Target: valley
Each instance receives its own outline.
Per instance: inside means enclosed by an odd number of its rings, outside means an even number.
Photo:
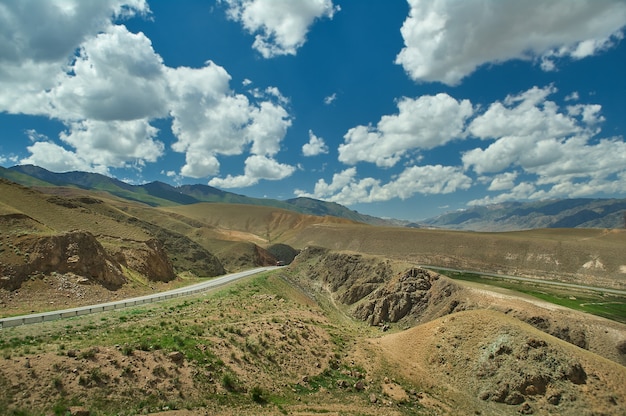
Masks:
[[[0,385],[5,390],[0,406],[11,414],[156,414],[169,415],[222,414],[382,414],[399,415],[480,414],[484,415],[531,414],[623,414],[626,408],[626,319],[624,308],[626,230],[614,229],[540,229],[506,232],[467,232],[366,224],[332,216],[317,216],[275,207],[217,202],[154,206],[105,192],[71,187],[30,187],[0,180],[0,314],[5,317],[115,301],[212,281],[218,275],[283,263],[287,265],[188,297],[55,321],[0,329]],[[523,279],[517,282],[496,277],[499,273]],[[585,291],[575,285],[605,289]]]

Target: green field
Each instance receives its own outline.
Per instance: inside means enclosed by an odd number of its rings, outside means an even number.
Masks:
[[[495,276],[464,272],[456,272],[444,270],[431,269],[453,279],[485,284],[515,291],[526,294],[551,303],[596,315],[622,323],[626,323],[626,297],[599,291],[583,290],[556,287],[538,282],[517,281]]]

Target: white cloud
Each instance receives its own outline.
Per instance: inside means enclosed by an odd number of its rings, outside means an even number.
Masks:
[[[312,130],[309,130],[309,142],[302,146],[302,154],[307,157],[314,156],[321,154],[327,154],[329,151],[329,149],[325,142],[322,138],[315,135]]]
[[[569,115],[574,117],[581,116],[582,122],[588,125],[593,125],[598,124],[606,120],[601,114],[600,116],[601,106],[596,104],[594,105],[582,105],[568,106],[567,109]]]
[[[218,175],[220,166],[218,155],[250,154],[272,157],[280,150],[281,143],[291,123],[291,118],[283,106],[290,101],[275,87],[267,87],[254,102],[230,89],[230,76],[225,69],[209,61],[203,68],[168,68],[154,50],[150,40],[142,33],[132,33],[123,25],[114,24],[114,20],[151,12],[144,0],[104,0],[100,2],[87,2],[74,0],[41,3],[25,0],[18,7],[12,4],[0,6],[0,51],[7,53],[0,55],[0,111],[46,116],[62,121],[67,128],[54,144],[48,138],[31,135],[34,145],[28,148],[32,155],[27,160],[50,169],[79,170],[107,172],[110,167],[133,167],[140,169],[146,162],[155,162],[164,152],[164,145],[156,139],[158,131],[152,124],[154,120],[171,117],[176,142],[171,146],[174,151],[185,153],[185,164],[180,170],[180,175],[198,178]],[[50,151],[56,158],[45,155],[42,151]]]
[[[230,75],[221,67],[209,61],[205,67],[196,69],[183,67],[168,70],[170,85],[172,91],[171,114],[173,118],[172,129],[178,140],[172,146],[173,150],[186,154],[186,163],[181,170],[181,175],[197,178],[215,175],[219,172],[219,162],[216,155],[241,155],[250,144],[250,152],[255,155],[274,156],[280,149],[280,145],[292,121],[284,108],[270,101],[264,101],[257,105],[250,102],[245,95],[232,93],[229,86]],[[279,90],[271,91],[279,95]]]
[[[255,40],[252,47],[260,52],[263,57],[269,58],[281,55],[295,55],[298,49],[305,43],[307,34],[311,25],[317,19],[326,17],[332,19],[334,15],[341,8],[333,5],[332,0],[222,0],[228,7],[227,14],[229,18],[242,24],[245,30],[251,34],[255,34]]]
[[[292,122],[288,114],[284,108],[271,102],[266,101],[261,103],[258,107],[254,107],[250,108],[250,123],[246,126],[245,135],[252,144],[251,153],[258,155],[263,155],[274,156],[280,149],[280,144]]]
[[[483,64],[498,63],[513,59],[538,60],[544,70],[555,70],[559,59],[564,58],[581,59],[609,48],[623,36],[621,30],[626,24],[626,3],[620,0],[581,0],[577,1],[565,0],[519,1],[485,0],[479,2],[444,0],[409,0],[410,12],[401,29],[405,45],[396,58],[396,63],[402,65],[410,77],[417,81],[436,81],[452,85],[457,84]]]
[[[27,151],[31,152],[31,156],[20,160],[20,164],[33,164],[57,172],[64,172],[76,170],[101,173],[102,174],[108,174],[108,170],[101,167],[95,167],[91,164],[78,156],[75,152],[69,151],[58,145],[50,142],[38,141],[27,147]]]
[[[519,95],[507,97],[503,103],[495,102],[482,114],[474,119],[468,128],[470,134],[481,139],[493,141],[485,149],[478,148],[465,152],[462,157],[465,169],[472,170],[479,174],[499,174],[494,177],[488,190],[493,191],[512,190],[497,196],[491,196],[471,202],[474,204],[496,202],[513,199],[532,199],[588,196],[603,193],[620,193],[625,189],[623,180],[626,175],[626,143],[622,137],[606,138],[597,137],[601,131],[598,126],[604,119],[601,114],[601,106],[594,104],[581,104],[566,107],[565,112],[553,102],[548,100],[548,96],[557,91],[551,87],[540,89],[535,87]],[[524,176],[534,178],[533,184],[528,181],[516,184],[517,174],[509,169],[520,169]]]
[[[515,179],[516,181],[519,172],[507,172],[495,176],[491,182],[488,190],[493,191],[497,191],[508,190],[514,188],[515,184]]]
[[[277,87],[268,87],[265,89],[265,93],[270,96],[272,96],[277,99],[278,103],[282,105],[287,105],[291,102],[289,98],[284,96]]]
[[[159,131],[144,120],[120,121],[112,121],[106,122],[95,120],[83,120],[81,121],[68,123],[68,130],[60,134],[60,140],[72,150],[67,149],[57,144],[52,143],[48,138],[32,130],[26,133],[34,144],[26,148],[32,155],[21,160],[21,164],[34,164],[53,171],[63,171],[80,170],[108,174],[110,168],[119,168],[128,167],[141,168],[147,162],[155,162],[164,152],[164,144],[154,139]]]
[[[509,192],[502,193],[495,196],[486,196],[483,198],[469,201],[466,205],[482,205],[495,204],[510,201],[531,199],[536,193],[536,186],[527,182],[523,182],[511,188]]]
[[[69,131],[61,134],[60,139],[75,149],[78,156],[94,165],[101,165],[105,167],[127,167],[131,164],[137,164],[143,166],[144,162],[154,162],[164,153],[164,145],[159,141],[155,140],[158,130],[143,119],[127,121],[113,121],[105,122],[97,120],[86,120],[69,123]]]
[[[467,129],[470,134],[483,140],[494,139],[496,141],[485,149],[477,148],[463,154],[463,162],[466,168],[472,168],[479,174],[500,172],[515,164],[529,171],[536,167],[550,165],[556,163],[564,158],[564,144],[572,137],[582,134],[594,134],[595,130],[590,128],[602,119],[598,114],[602,108],[597,105],[577,106],[575,112],[570,109],[569,113],[563,113],[554,102],[547,100],[548,96],[557,90],[552,87],[540,88],[535,87],[519,95],[506,97],[503,103],[499,102],[493,103],[486,112],[475,118]]]
[[[369,177],[361,179],[356,178],[356,168],[352,167],[334,175],[330,184],[321,179],[317,181],[312,195],[302,190],[296,190],[296,195],[306,197],[316,198],[347,205],[358,203],[365,203],[386,201],[397,198],[404,200],[418,194],[446,194],[461,190],[468,189],[473,181],[457,167],[435,165],[415,166],[406,168],[401,174],[385,184],[381,184],[381,180]]]
[[[337,97],[337,93],[334,93],[330,95],[326,97],[325,97],[323,101],[325,105],[329,105],[336,101]]]
[[[349,164],[355,164],[361,161],[371,162],[380,167],[392,167],[408,152],[415,149],[431,149],[445,144],[452,140],[461,137],[465,124],[466,119],[472,115],[473,111],[471,103],[467,100],[458,101],[445,93],[441,93],[434,96],[424,96],[414,99],[404,97],[397,102],[398,114],[383,116],[375,127],[371,126],[358,126],[350,129],[344,136],[345,142],[339,146],[339,161]]]
[[[51,108],[48,114],[62,120],[79,120],[83,119],[102,120],[134,120],[167,116],[167,81],[161,57],[153,51],[150,40],[141,33],[137,34],[130,33],[124,26],[110,26],[107,31],[85,41],[80,48],[80,53],[71,67],[71,73],[58,78],[58,84],[47,94]]]
[[[143,0],[107,0],[92,2],[77,0],[68,0],[61,2],[43,2],[36,0],[23,0],[2,3],[0,15],[0,88],[3,92],[0,96],[0,112],[48,115],[49,107],[43,92],[52,88],[57,84],[57,76],[68,70],[76,47],[100,33],[108,30],[112,27],[111,19],[127,17],[136,14],[146,14],[150,12],[147,3]]]
[[[259,155],[253,155],[247,158],[243,175],[236,176],[228,175],[224,178],[214,178],[209,181],[209,185],[222,188],[241,188],[251,186],[256,184],[261,180],[280,180],[289,176],[295,171],[294,167],[286,164],[282,164],[271,158]]]

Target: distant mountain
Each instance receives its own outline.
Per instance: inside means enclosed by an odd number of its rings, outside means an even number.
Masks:
[[[505,231],[542,228],[625,228],[626,199],[581,199],[573,199],[551,200],[525,203],[519,202],[511,202],[470,208],[465,210],[448,213],[422,221],[421,225],[461,230],[488,231]]]
[[[356,212],[336,203],[322,201],[310,198],[300,197],[284,201],[294,207],[296,207],[299,212],[312,215],[321,216],[332,216],[349,219],[359,222],[375,225],[390,225],[393,223],[389,220],[383,219]]]
[[[118,197],[147,204],[151,206],[162,206],[185,205],[203,202],[215,202],[267,206],[285,209],[305,214],[321,216],[328,215],[376,225],[398,225],[397,222],[362,214],[335,203],[321,201],[309,198],[297,198],[284,201],[270,199],[254,198],[221,190],[207,185],[183,185],[177,187],[158,181],[140,185],[131,185],[113,178],[95,173],[79,172],[54,173],[40,167],[31,165],[21,165],[8,168],[0,167],[0,176],[26,186],[47,187],[74,187],[82,189],[107,192]]]

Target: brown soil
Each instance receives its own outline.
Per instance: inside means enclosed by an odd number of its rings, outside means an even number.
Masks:
[[[361,356],[375,356],[401,378],[445,400],[456,409],[466,409],[470,414],[475,410],[481,414],[515,414],[530,409],[536,414],[593,414],[622,415],[626,409],[626,368],[557,339],[500,312],[485,310],[476,310],[456,313],[399,333],[372,340],[362,346],[366,353],[360,352]]]

